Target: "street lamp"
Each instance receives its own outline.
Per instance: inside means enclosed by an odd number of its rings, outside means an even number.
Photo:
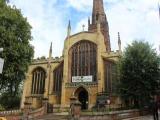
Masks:
[[[0,74],[2,74],[4,62],[4,59],[0,58]],[[3,50],[3,48],[0,48],[0,52],[4,51]]]

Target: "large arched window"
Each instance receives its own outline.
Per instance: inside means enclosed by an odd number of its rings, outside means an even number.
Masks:
[[[109,93],[115,93],[116,91],[116,85],[118,81],[118,72],[116,63],[115,63],[111,61],[106,60],[105,62],[104,60],[105,66],[105,91]]]
[[[61,63],[53,72],[53,77],[54,75],[53,79],[54,77],[53,91],[55,93],[60,93],[61,91],[62,86],[61,88],[62,84],[63,76],[63,63]]]
[[[46,74],[44,70],[45,69],[43,69],[40,67],[39,67],[35,69],[32,74],[32,85],[31,94],[43,94],[44,93],[45,85],[45,78]]]
[[[92,81],[96,81],[97,77],[97,48],[96,44],[93,43],[85,40],[84,40],[82,41],[81,41],[77,43],[70,49],[69,53],[71,57],[70,56],[71,60],[71,64],[70,62],[71,68],[71,77],[78,76],[92,76]]]

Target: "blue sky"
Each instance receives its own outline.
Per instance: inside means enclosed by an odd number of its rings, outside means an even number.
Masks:
[[[82,31],[82,25],[85,24],[85,29],[87,30],[88,17],[91,17],[92,7],[92,0],[10,0],[10,4],[15,6],[21,10],[23,14],[28,20],[32,27],[32,33],[33,39],[31,43],[34,47],[35,51],[35,58],[43,56],[48,56],[49,46],[50,48],[50,42],[53,42],[53,57],[60,56],[62,55],[63,46],[64,44],[64,40],[66,36],[68,21],[71,20],[72,30],[72,34]],[[148,41],[157,51],[160,44],[160,20],[158,14],[158,0],[104,0],[104,4],[109,26],[112,50],[114,51],[118,49],[117,42],[117,34],[119,31],[121,35],[122,45],[123,49],[135,39],[139,40]]]

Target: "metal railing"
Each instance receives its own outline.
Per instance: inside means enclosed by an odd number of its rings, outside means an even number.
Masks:
[[[22,111],[20,110],[12,110],[8,111],[2,111],[0,112],[0,116],[4,116],[13,115],[18,115],[22,113]]]

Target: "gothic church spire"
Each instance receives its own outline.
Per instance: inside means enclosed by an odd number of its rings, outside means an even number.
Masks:
[[[103,0],[93,0],[93,4],[92,17],[92,23],[88,25],[89,27],[88,26],[88,31],[93,32],[97,32],[97,24],[100,24],[101,28],[101,33],[103,34],[104,38],[104,44],[105,42],[107,52],[110,52],[111,51],[110,42],[109,30],[107,18],[104,10]]]
[[[93,5],[92,18],[92,24],[96,24],[98,22],[105,22],[106,20],[106,16],[104,10],[103,4],[103,0],[93,0]]]
[[[103,0],[94,0],[93,3],[93,12],[97,12],[104,13]]]

